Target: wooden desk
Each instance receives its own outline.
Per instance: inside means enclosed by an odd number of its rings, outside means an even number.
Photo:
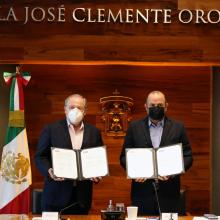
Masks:
[[[65,216],[64,214],[64,217],[69,218],[71,220],[101,220],[101,216],[99,215],[89,215],[85,216],[81,215],[82,216],[77,215],[73,216],[74,215],[70,216]],[[193,218],[193,216],[181,216],[177,219],[180,220],[192,220]]]
[[[72,220],[101,220],[101,216],[99,215],[63,215],[64,218]],[[27,216],[23,215],[0,215],[0,220],[29,220],[27,219],[31,220],[33,218],[31,217],[35,217],[38,215],[31,215]],[[192,220],[193,216],[180,216],[178,220]]]

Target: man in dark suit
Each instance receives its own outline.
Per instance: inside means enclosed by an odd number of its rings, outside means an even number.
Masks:
[[[125,148],[155,148],[182,143],[185,170],[188,170],[192,164],[192,153],[190,144],[183,124],[180,122],[175,121],[165,116],[165,112],[167,111],[168,104],[163,93],[159,91],[153,91],[148,95],[145,106],[148,116],[140,120],[132,122],[128,128],[124,143],[120,157],[120,162],[124,169],[126,168]],[[132,205],[138,206],[139,214],[150,215],[158,215],[159,213],[158,205],[156,199],[153,184],[155,180],[143,178],[133,179],[131,186],[131,197]],[[173,176],[159,176],[157,181],[158,185],[157,189],[161,210],[163,212],[179,212],[180,194],[180,175]],[[143,167],[143,169],[147,169],[147,167]]]
[[[64,208],[72,204],[74,205],[68,208],[64,213],[67,214],[88,214],[92,200],[92,188],[93,182],[98,182],[101,178],[95,178],[88,180],[78,181],[56,177],[53,172],[51,157],[51,147],[55,147],[69,149],[81,149],[94,147],[103,145],[101,135],[98,129],[94,126],[83,121],[84,116],[86,112],[87,102],[85,98],[77,94],[75,94],[68,97],[65,101],[64,109],[66,117],[65,119],[46,126],[43,130],[40,137],[37,151],[35,157],[36,166],[45,178],[42,203],[44,211],[60,211]]]

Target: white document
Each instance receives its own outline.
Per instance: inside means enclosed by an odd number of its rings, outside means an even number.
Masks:
[[[132,179],[141,178],[156,178],[159,176],[167,176],[172,175],[179,174],[184,172],[184,166],[182,148],[182,144],[177,144],[175,145],[161,147],[156,149],[152,148],[130,148],[126,149],[126,159],[127,177]]]
[[[51,147],[52,161],[54,173],[57,177],[61,177],[65,178],[82,180],[83,179],[87,179],[95,177],[100,177],[108,175],[108,164],[107,157],[106,148],[105,146],[102,146],[98,147],[90,148],[78,150],[55,148]]]
[[[132,179],[144,177],[142,178],[150,178],[154,176],[154,167],[153,152],[151,148],[133,148],[129,149],[128,149],[126,153],[127,169],[127,176]]]
[[[194,215],[193,220],[207,220],[207,218],[200,216],[195,216]]]
[[[42,212],[42,220],[59,220],[59,217],[58,212]]]
[[[178,220],[178,213],[162,213],[161,216],[162,214],[161,219],[162,220]]]
[[[103,147],[97,147],[95,148],[85,149],[81,150],[80,155],[81,153],[81,158],[82,176],[84,178],[88,178],[106,176],[108,173],[108,164],[107,160],[106,149]]]
[[[76,152],[72,150],[68,149],[56,148],[52,148],[52,155],[53,171],[56,176],[59,177],[74,179],[77,179],[78,175],[77,164]]]
[[[157,165],[158,175],[161,176],[166,176],[178,174],[183,172],[184,171],[184,167],[182,151],[182,145],[178,144],[176,145],[171,145],[173,146],[159,148],[156,153],[157,155]]]

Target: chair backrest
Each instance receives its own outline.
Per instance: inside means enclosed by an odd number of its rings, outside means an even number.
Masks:
[[[41,214],[42,212],[42,191],[44,190],[40,189],[33,189],[32,192],[32,214]]]

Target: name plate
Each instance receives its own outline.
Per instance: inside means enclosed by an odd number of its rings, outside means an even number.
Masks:
[[[58,212],[43,212],[42,215],[42,220],[59,220],[59,217]]]
[[[161,218],[162,216],[162,220],[178,220],[178,213],[162,213]]]

